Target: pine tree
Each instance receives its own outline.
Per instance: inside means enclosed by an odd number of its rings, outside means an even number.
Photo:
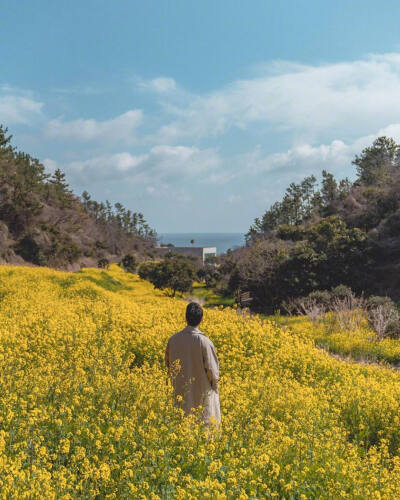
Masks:
[[[381,185],[388,181],[391,168],[396,167],[398,168],[400,157],[400,146],[396,144],[392,138],[381,136],[374,141],[372,146],[364,149],[359,157],[357,154],[352,163],[357,166],[358,180],[366,185]]]
[[[53,174],[50,178],[49,181],[52,186],[54,194],[56,198],[60,203],[63,208],[70,206],[73,198],[72,193],[69,189],[69,185],[66,181],[66,175],[60,169],[56,169]]]

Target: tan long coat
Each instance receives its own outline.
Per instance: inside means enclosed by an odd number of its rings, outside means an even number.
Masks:
[[[219,366],[216,350],[211,340],[196,327],[188,326],[181,331],[173,335],[168,341],[165,352],[165,363],[171,377],[175,395],[174,404],[183,408],[187,416],[193,408],[203,405],[203,420],[209,424],[212,415],[218,424],[221,420],[219,396],[218,392]],[[180,369],[176,375],[174,372],[174,363],[179,359]],[[179,394],[183,399],[180,405],[176,398]]]

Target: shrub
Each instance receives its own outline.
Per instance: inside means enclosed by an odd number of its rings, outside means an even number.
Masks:
[[[377,307],[382,305],[387,306],[393,309],[393,310],[397,310],[397,307],[395,303],[390,297],[384,296],[370,296],[367,301],[367,305],[369,309],[373,309]]]
[[[151,282],[151,278],[154,274],[157,266],[157,262],[144,262],[140,265],[138,273],[140,278]]]
[[[54,236],[52,239],[52,243],[51,247],[48,252],[49,261],[54,261],[54,263],[64,263],[66,260],[69,264],[75,262],[80,256],[82,252],[78,245],[67,235],[64,234],[59,236]]]
[[[215,268],[210,266],[206,266],[205,271],[204,279],[207,287],[212,288],[216,286],[218,281],[220,278],[220,272],[216,269]]]
[[[98,262],[98,268],[103,269],[108,269],[110,264],[109,260],[106,258],[100,258]]]
[[[99,240],[96,240],[95,245],[96,249],[106,249],[108,248],[107,244]]]
[[[347,298],[348,298],[354,295],[350,287],[341,284],[331,289],[330,294],[331,295],[331,299],[339,299],[339,300]]]
[[[290,315],[295,314],[303,316],[307,316],[314,322],[318,319],[327,311],[327,307],[320,301],[315,297],[311,294],[306,297],[292,298],[282,303],[282,306]]]
[[[131,254],[127,254],[122,258],[121,263],[122,267],[128,272],[133,273],[136,271],[137,263],[135,257]]]
[[[197,277],[199,280],[200,281],[205,281],[206,276],[207,272],[205,268],[203,267],[202,267],[198,269],[197,273]]]
[[[340,297],[340,295],[333,296],[331,303],[331,309],[334,313],[334,318],[341,329],[349,330],[358,329],[366,318],[366,300],[362,297],[357,297],[350,289],[350,294]],[[343,292],[346,287],[344,287]]]
[[[185,292],[191,290],[196,274],[196,270],[193,262],[186,258],[181,256],[171,256],[158,263],[153,263],[139,270],[139,276],[151,282],[155,288],[172,290],[172,295],[175,296],[176,292]]]
[[[398,310],[396,305],[389,297],[383,296],[371,296],[368,300],[368,311],[369,309],[368,317],[369,323],[371,327],[376,333],[379,339],[385,338],[387,336],[396,338],[400,336],[400,319]]]
[[[389,335],[390,325],[397,325],[399,321],[399,313],[387,304],[381,304],[376,307],[370,310],[368,318],[370,325],[376,333],[379,339],[382,339]]]
[[[315,290],[308,295],[309,299],[313,300],[322,307],[326,309],[327,311],[330,307],[330,305],[332,298],[332,296],[330,292],[326,290]]]
[[[19,255],[26,261],[41,266],[47,265],[47,259],[43,249],[35,240],[32,234],[27,234],[19,241],[15,248],[15,252]]]

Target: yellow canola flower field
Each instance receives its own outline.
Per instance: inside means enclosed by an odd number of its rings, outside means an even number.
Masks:
[[[400,499],[400,379],[397,372],[381,367],[350,364],[336,360],[316,348],[308,332],[294,334],[280,329],[271,322],[240,316],[232,309],[207,309],[202,329],[216,345],[221,367],[220,392],[223,428],[210,435],[196,419],[184,418],[172,405],[172,388],[166,381],[163,357],[167,338],[184,326],[185,301],[166,297],[146,282],[113,266],[107,271],[95,270],[67,273],[41,268],[2,266],[0,272],[0,498],[111,499],[115,498],[172,499],[210,498],[215,499],[279,498],[292,499],[323,498]]]
[[[330,352],[349,357],[354,360],[360,360],[374,362],[378,362],[382,364],[391,364],[399,366],[400,362],[400,342],[398,338],[392,338],[388,337],[381,339],[377,335],[370,327],[366,318],[364,317],[360,324],[349,327],[345,327],[341,328],[334,320],[331,313],[327,313],[316,321],[312,322],[307,316],[286,317],[279,315],[269,317],[285,329],[288,329],[295,334],[308,332],[310,339],[313,339],[315,344],[325,349]]]

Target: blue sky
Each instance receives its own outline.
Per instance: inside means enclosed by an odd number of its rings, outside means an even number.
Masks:
[[[50,170],[58,167],[65,171],[71,186],[79,194],[86,188],[96,200],[119,201],[132,210],[143,212],[152,227],[160,232],[246,232],[251,222],[280,197],[289,183],[326,169],[338,176],[355,177],[351,159],[382,133],[400,140],[400,3],[395,1],[280,1],[133,1],[18,0],[2,7],[0,22],[0,42],[3,49],[2,68],[0,75],[0,122],[8,126],[16,146],[41,159]]]

